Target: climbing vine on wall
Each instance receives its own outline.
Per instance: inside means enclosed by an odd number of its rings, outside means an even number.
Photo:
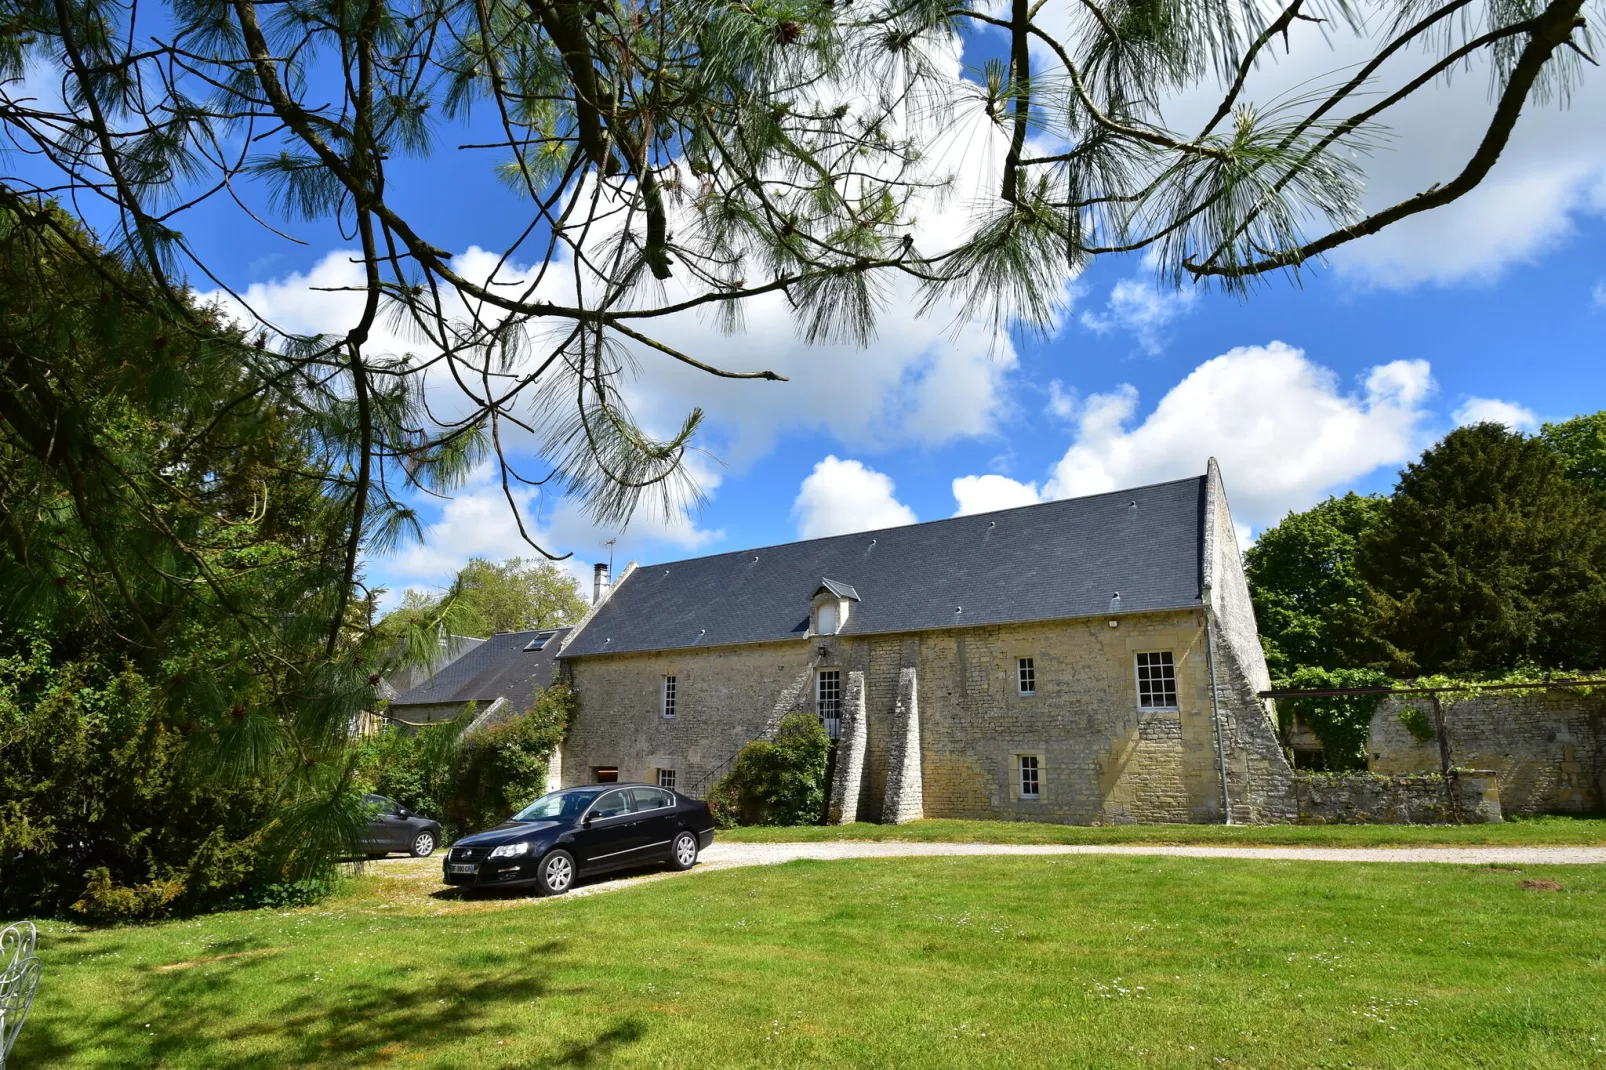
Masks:
[[[1366,751],[1372,716],[1384,695],[1360,695],[1282,699],[1278,703],[1280,726],[1285,736],[1291,734],[1296,716],[1309,727],[1320,743],[1328,768],[1334,771],[1366,769]],[[1296,689],[1323,690],[1387,687],[1393,683],[1383,672],[1369,669],[1332,669],[1305,667],[1290,674],[1283,686]]]

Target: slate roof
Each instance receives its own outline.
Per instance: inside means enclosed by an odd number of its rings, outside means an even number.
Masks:
[[[840,634],[863,635],[1185,608],[1200,605],[1207,476],[995,512],[640,567],[625,577],[563,652],[564,657],[715,646],[806,637],[809,600],[827,576],[859,595]]]
[[[378,686],[377,691],[379,697],[394,700],[400,695],[426,681],[433,671],[437,673],[464,653],[484,643],[485,639],[450,634],[432,650],[431,666],[402,665],[387,673]],[[398,655],[406,650],[404,642],[394,651]]]
[[[393,700],[389,709],[399,712],[408,706],[478,703],[481,710],[499,697],[505,697],[513,710],[524,711],[531,706],[536,690],[550,685],[558,651],[569,628],[556,628],[499,633],[466,652],[421,683]],[[523,649],[541,634],[552,637],[539,652]]]

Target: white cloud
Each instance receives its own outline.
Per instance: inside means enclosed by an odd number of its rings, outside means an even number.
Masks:
[[[1060,419],[1071,419],[1075,414],[1080,402],[1080,396],[1074,387],[1067,389],[1059,379],[1050,380],[1048,389],[1049,400],[1045,410]]]
[[[1452,418],[1457,426],[1489,422],[1501,424],[1514,431],[1534,431],[1539,425],[1539,418],[1533,411],[1519,404],[1498,399],[1468,397],[1454,412]]]
[[[372,579],[391,588],[389,602],[411,587],[437,592],[447,586],[457,571],[473,556],[498,561],[517,556],[527,559],[540,559],[540,553],[519,534],[518,524],[490,465],[476,472],[464,487],[442,503],[439,518],[425,526],[423,541],[366,564]],[[686,515],[665,518],[651,510],[642,510],[623,533],[601,530],[571,501],[560,497],[549,510],[537,489],[513,483],[511,490],[531,539],[549,552],[575,552],[563,565],[585,583],[589,583],[592,563],[609,560],[608,539],[617,538],[612,553],[617,566],[648,554],[696,552],[725,537],[722,530],[706,530]],[[718,473],[705,473],[703,478],[717,487]]]
[[[1160,353],[1167,340],[1165,329],[1173,320],[1191,311],[1197,300],[1197,291],[1192,289],[1162,290],[1138,278],[1121,279],[1113,286],[1103,314],[1085,310],[1080,317],[1083,326],[1100,334],[1118,329],[1133,332],[1143,350],[1151,355]]]
[[[802,482],[793,506],[799,538],[807,539],[916,523],[915,512],[895,498],[895,486],[891,478],[853,459],[841,459],[828,454]]]
[[[954,516],[969,515],[1034,504],[1042,500],[1036,483],[1024,483],[996,474],[963,476],[952,481],[952,490],[957,506]]]
[[[1423,445],[1421,426],[1428,414],[1423,404],[1435,387],[1426,361],[1396,361],[1369,369],[1356,392],[1345,392],[1334,373],[1282,342],[1238,348],[1202,364],[1163,397],[1151,413],[1133,426],[1138,413],[1138,392],[1129,385],[1085,399],[1074,442],[1056,466],[1043,493],[1055,498],[1083,495],[1203,473],[1209,455],[1220,459],[1238,520],[1258,528],[1276,521],[1289,509],[1307,506],[1328,490],[1348,483],[1383,465],[1404,461]]]

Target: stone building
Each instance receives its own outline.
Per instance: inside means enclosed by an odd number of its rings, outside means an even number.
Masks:
[[[838,741],[830,806],[833,819],[899,822],[922,817],[985,817],[1077,823],[1222,821],[1225,798],[1234,821],[1291,821],[1297,816],[1292,777],[1259,691],[1269,686],[1220,472],[1212,459],[1203,477],[990,513],[628,569],[566,638],[560,656],[580,703],[561,757],[562,783],[643,778],[699,795],[746,743],[768,733],[790,711],[812,711]]]

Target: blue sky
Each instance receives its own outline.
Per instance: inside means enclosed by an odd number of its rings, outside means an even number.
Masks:
[[[727,367],[776,367],[790,383],[718,383],[648,361],[631,395],[638,413],[654,430],[668,431],[694,403],[709,414],[694,468],[707,492],[704,506],[689,517],[640,516],[624,533],[593,529],[569,502],[526,499],[544,544],[584,573],[616,536],[618,562],[661,560],[992,508],[1193,474],[1220,457],[1242,538],[1332,492],[1388,490],[1398,467],[1461,420],[1492,417],[1524,427],[1606,407],[1606,76],[1591,69],[1570,110],[1533,110],[1486,185],[1454,206],[1346,248],[1296,283],[1273,277],[1248,298],[1161,289],[1140,257],[1101,260],[1070,284],[1066,309],[1050,337],[997,337],[979,325],[915,317],[895,298],[871,347],[805,347],[776,310],[754,306],[747,334],[728,337],[691,325],[673,340]],[[298,330],[344,331],[350,303],[307,287],[345,278],[348,241],[328,226],[289,225],[306,245],[283,241],[221,204],[189,216],[182,226],[204,261],[276,320]],[[528,210],[492,178],[493,155],[451,150],[475,134],[450,128],[430,161],[392,163],[390,201],[437,245],[461,252],[500,249]],[[1476,137],[1487,108],[1484,80],[1475,72],[1409,106],[1396,120],[1393,146],[1369,163],[1369,207],[1389,203],[1455,173]],[[364,565],[369,580],[392,589],[441,586],[468,557],[526,555],[497,486],[479,480],[447,502],[419,501],[426,542]],[[1302,31],[1289,58],[1250,87],[1273,92],[1351,58]],[[1201,103],[1181,98],[1173,113],[1186,119]],[[965,56],[974,63],[989,45],[979,40]]]

